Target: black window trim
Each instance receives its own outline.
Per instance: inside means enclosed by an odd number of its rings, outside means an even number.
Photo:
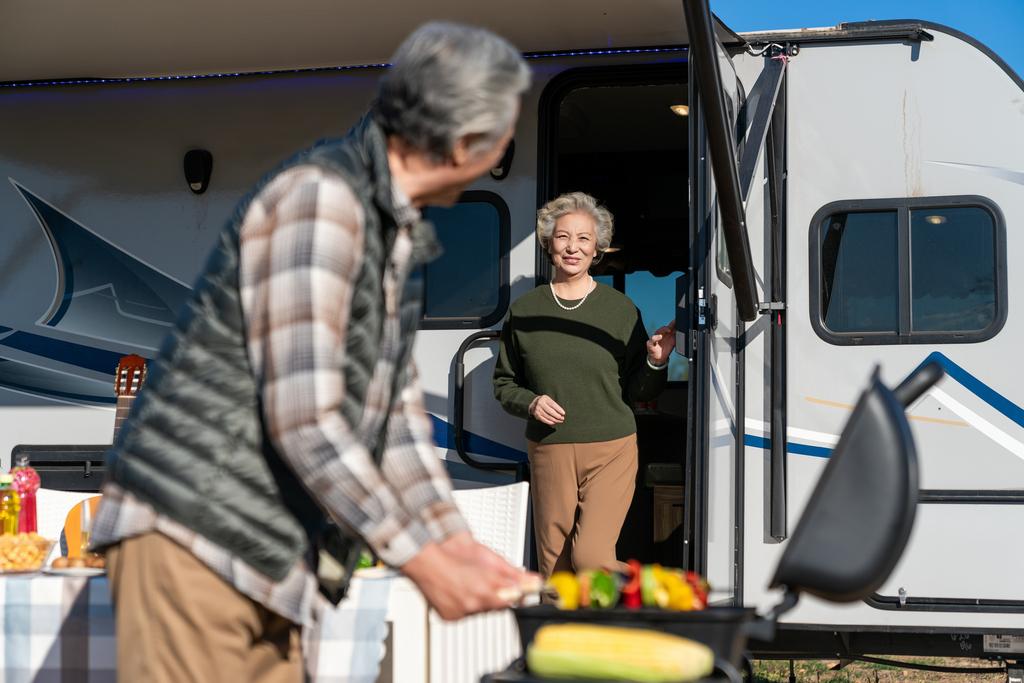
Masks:
[[[502,321],[510,303],[510,271],[511,225],[509,208],[502,197],[494,192],[482,190],[467,190],[460,197],[457,204],[483,202],[491,204],[497,210],[499,222],[499,278],[498,303],[493,313],[483,317],[437,317],[431,318],[426,316],[426,303],[427,275],[424,271],[423,302],[424,313],[418,328],[422,330],[477,329],[488,328]]]
[[[1005,220],[999,206],[989,198],[977,195],[953,195],[946,196],[836,201],[823,206],[812,217],[809,232],[809,314],[811,325],[817,335],[827,343],[840,346],[956,343],[977,343],[993,338],[1004,326],[1007,316],[1008,300]],[[910,333],[910,328],[909,211],[927,209],[948,209],[953,208],[982,208],[992,217],[995,228],[995,260],[996,312],[994,321],[983,330],[964,332],[926,332]],[[825,220],[832,215],[843,213],[865,213],[894,211],[898,213],[899,315],[901,332],[833,332],[826,327],[822,318],[820,246],[820,232]]]

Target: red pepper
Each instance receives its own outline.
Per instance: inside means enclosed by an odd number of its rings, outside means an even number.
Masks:
[[[707,593],[710,587],[706,580],[701,579],[694,571],[687,571],[685,574],[687,581],[693,589],[694,595],[694,608],[698,610],[705,609],[707,604]]]
[[[642,566],[639,561],[632,559],[627,562],[629,569],[629,582],[622,589],[622,604],[629,609],[639,609],[642,604],[640,586],[640,575]]]

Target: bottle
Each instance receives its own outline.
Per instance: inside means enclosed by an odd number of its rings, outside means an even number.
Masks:
[[[13,478],[11,474],[0,475],[0,524],[3,534],[18,534],[18,518],[20,510],[20,502],[17,493],[12,486]]]
[[[15,466],[11,472],[13,476],[13,487],[19,496],[20,510],[18,521],[18,531],[22,533],[32,533],[37,532],[37,516],[36,493],[40,486],[40,478],[36,470],[29,465],[29,455],[20,453],[15,460]]]
[[[81,552],[80,557],[87,558],[90,554],[88,550],[90,543],[92,521],[91,516],[91,509],[89,500],[85,500],[80,503],[81,514],[80,515],[80,548]]]

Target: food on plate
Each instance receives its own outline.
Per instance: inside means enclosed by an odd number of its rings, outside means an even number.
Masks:
[[[88,568],[99,569],[105,569],[105,557],[101,555],[93,555],[86,558],[86,564]]]
[[[51,568],[56,569],[62,569],[68,567],[68,558],[63,556],[54,559],[51,565]]]
[[[31,533],[7,534],[0,535],[0,571],[27,571],[40,569],[53,542],[33,532]]]
[[[714,654],[707,646],[682,637],[650,630],[604,626],[591,624],[547,624],[538,629],[533,642],[527,649],[527,665],[533,675],[549,678],[644,681],[650,683],[693,681],[709,675],[714,667]]]
[[[68,562],[68,568],[86,568],[87,566],[86,562],[84,558],[78,557],[80,558],[70,558]]]
[[[663,567],[659,564],[641,565],[637,560],[629,560],[627,572],[611,574],[597,570],[588,570],[573,574],[569,572],[556,572],[546,581],[545,590],[557,595],[555,605],[561,609],[575,609],[579,608],[602,609],[620,606],[630,609],[637,609],[644,606],[676,611],[703,610],[707,603],[708,583],[692,571]]]

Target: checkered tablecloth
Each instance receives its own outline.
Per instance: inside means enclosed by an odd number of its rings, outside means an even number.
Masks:
[[[116,683],[114,622],[106,579],[102,577],[88,579],[50,576],[35,574],[0,578],[0,605],[3,621],[3,635],[0,651],[3,663],[2,676],[3,683]]]
[[[114,621],[106,578],[102,577],[88,579],[33,574],[0,578],[0,613],[3,629],[0,645],[0,680],[4,683],[116,683],[116,650]],[[309,680],[315,683],[374,683],[383,653],[387,627],[385,622],[391,579],[357,580],[353,581],[349,597],[336,608],[324,605],[316,628],[305,632],[303,637]]]

